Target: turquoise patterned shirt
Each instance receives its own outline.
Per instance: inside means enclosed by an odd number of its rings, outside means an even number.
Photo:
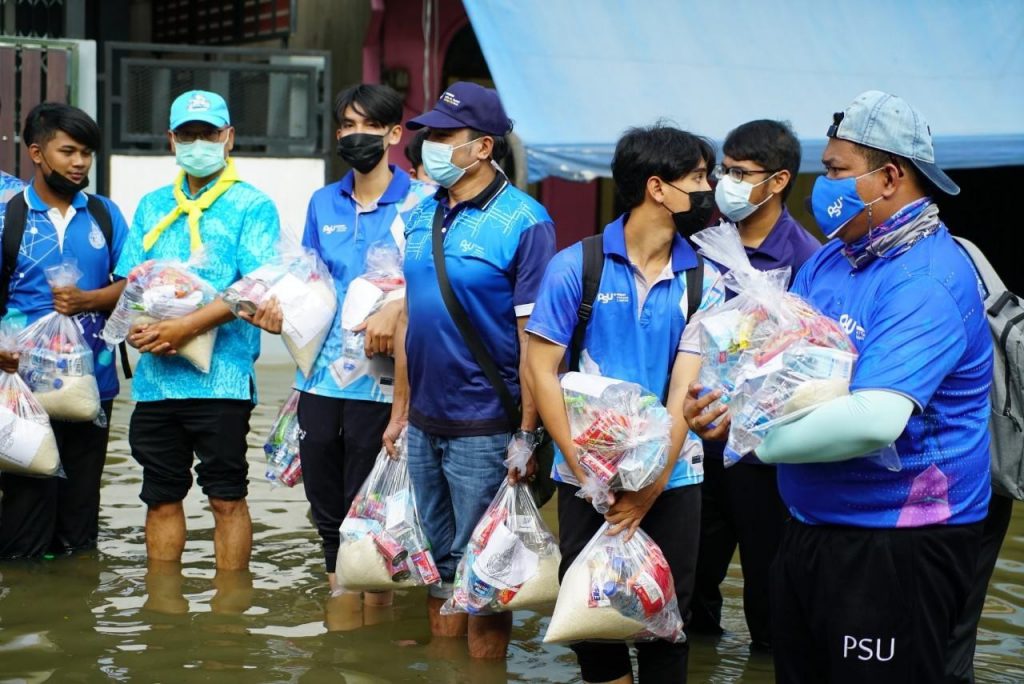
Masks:
[[[132,396],[135,401],[156,401],[168,399],[254,399],[254,363],[260,352],[260,330],[240,319],[219,326],[210,371],[204,374],[182,358],[141,354],[132,384]],[[193,270],[221,292],[238,279],[259,267],[274,255],[280,231],[279,217],[276,207],[269,197],[245,182],[237,182],[204,212],[199,226],[204,249],[204,261]],[[190,256],[190,242],[186,216],[181,214],[163,233],[149,252],[142,247],[144,234],[176,207],[172,186],[168,185],[145,195],[136,210],[128,238],[115,270],[116,275],[125,277],[137,265],[148,259],[172,259],[187,261]],[[193,199],[209,188],[212,182],[194,195],[188,192],[187,180],[182,182],[187,197]]]

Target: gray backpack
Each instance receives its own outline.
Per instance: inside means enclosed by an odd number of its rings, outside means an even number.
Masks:
[[[994,376],[990,395],[992,412],[990,420],[992,485],[995,492],[1018,500],[1024,500],[1024,388],[1024,310],[1019,297],[1008,290],[978,247],[966,239],[956,237],[958,242],[970,258],[988,294],[984,302],[994,343]]]

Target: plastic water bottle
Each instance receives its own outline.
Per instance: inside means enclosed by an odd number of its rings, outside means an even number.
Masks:
[[[117,305],[105,324],[100,336],[107,344],[113,346],[125,340],[135,319],[143,309],[142,302],[142,292],[141,288],[128,286],[124,290]]]

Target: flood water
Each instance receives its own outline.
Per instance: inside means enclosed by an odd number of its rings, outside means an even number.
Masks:
[[[277,409],[286,397],[292,371],[283,366],[259,368],[260,405],[254,412],[250,437],[250,504],[255,536],[251,574],[215,574],[212,542],[212,518],[196,488],[185,501],[189,536],[181,567],[146,569],[143,528],[145,509],[138,497],[142,472],[129,455],[126,429],[132,403],[124,398],[116,403],[103,488],[100,543],[98,553],[27,564],[0,564],[0,682],[216,682],[220,684],[281,682],[366,684],[388,682],[576,682],[575,661],[569,649],[541,644],[548,616],[525,611],[516,613],[512,647],[507,663],[479,665],[469,662],[464,641],[431,639],[423,608],[423,590],[400,593],[392,607],[353,612],[329,599],[317,537],[308,520],[302,489],[271,488],[263,479],[262,444]],[[979,682],[1024,682],[1024,506],[1018,505],[990,590],[980,630],[976,663]],[[773,682],[770,659],[748,655],[741,607],[739,569],[734,563],[725,587],[727,635],[719,640],[694,638],[691,650],[690,682]],[[554,529],[553,501],[543,511]]]

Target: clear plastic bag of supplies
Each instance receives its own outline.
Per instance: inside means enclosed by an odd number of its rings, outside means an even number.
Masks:
[[[302,481],[302,474],[300,454],[300,441],[305,436],[300,427],[298,417],[298,405],[300,393],[293,390],[279,411],[264,446],[267,463],[265,474],[266,479],[273,484],[291,487]]]
[[[627,530],[613,536],[606,535],[610,525],[605,523],[576,558],[563,577],[555,608],[544,639],[545,643],[587,640],[646,640],[661,639],[672,642],[684,641],[683,623],[678,606],[671,570],[659,546],[640,528],[629,541],[625,541]]]
[[[543,521],[524,480],[514,485],[504,480],[488,509],[476,526],[457,570],[453,595],[441,608],[442,615],[463,612],[477,615],[529,608],[554,601],[558,593],[558,570],[561,557],[556,540]]]
[[[279,254],[270,261],[233,284],[223,294],[223,299],[236,315],[242,311],[253,314],[262,302],[275,296],[280,304],[283,316],[282,339],[302,374],[308,376],[327,337],[337,310],[337,298],[332,278],[326,266],[314,250],[286,243],[279,246]]]
[[[755,449],[769,428],[796,419],[822,403],[847,393],[856,360],[856,349],[843,329],[804,300],[786,291],[789,268],[763,272],[752,267],[734,225],[724,223],[704,230],[692,237],[707,257],[730,270],[724,277],[726,286],[739,294],[734,298],[700,316],[702,363],[699,381],[707,392],[720,389],[724,394],[710,409],[726,404],[732,420],[724,464],[730,466]]]
[[[438,583],[440,576],[422,526],[408,473],[408,464],[403,442],[399,440],[397,458],[393,459],[382,449],[371,472],[357,494],[340,528],[341,539],[336,568],[336,577],[340,589],[351,591],[366,590],[372,591]]]
[[[47,476],[62,475],[62,470],[57,446],[48,415],[18,373],[0,372],[0,471],[24,475]],[[16,334],[4,322],[0,327],[0,350],[13,353],[17,348]]]
[[[581,468],[588,474],[588,481],[581,484],[579,495],[589,498],[599,512],[606,512],[611,502],[611,491],[637,491],[655,482],[665,468],[670,437],[671,418],[656,396],[634,383],[577,372],[569,372],[562,376],[561,383],[571,434]]]
[[[134,268],[128,275],[125,287],[100,336],[112,347],[125,340],[132,326],[150,324],[160,320],[177,318],[193,312],[212,302],[217,296],[216,290],[193,271],[189,264],[174,260],[147,260]],[[186,360],[202,372],[209,372],[218,329],[214,328],[193,338],[176,350],[176,355]]]
[[[78,319],[53,312],[39,319],[20,332],[17,342],[20,353],[19,372],[51,419],[75,422],[95,422],[102,426],[106,426],[106,417],[102,412],[98,385],[94,373],[94,353],[86,342]],[[76,261],[69,259],[59,265],[47,268],[45,274],[51,287],[73,286],[81,276]]]
[[[402,255],[396,246],[377,242],[368,249],[366,260],[365,272],[350,283],[342,306],[341,325],[343,332],[342,356],[332,363],[330,370],[339,387],[343,389],[360,378],[368,375],[380,379],[382,387],[393,387],[394,362],[391,357],[379,354],[369,359],[365,354],[365,332],[353,332],[353,329],[379,310],[388,299],[404,291],[405,283],[402,267]]]

